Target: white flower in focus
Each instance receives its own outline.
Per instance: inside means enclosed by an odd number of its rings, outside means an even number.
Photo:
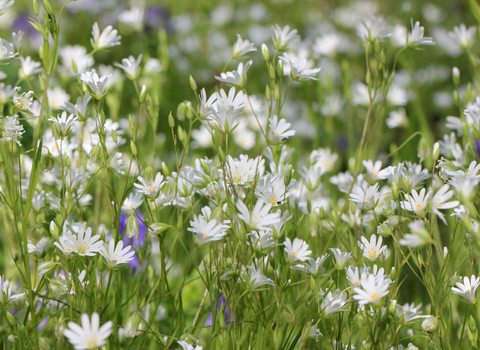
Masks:
[[[424,27],[420,25],[419,21],[417,21],[414,26],[413,23],[413,18],[411,21],[412,27],[412,31],[408,34],[407,39],[407,46],[429,45],[435,45],[435,43],[431,37],[424,37]]]
[[[257,50],[252,42],[251,44],[247,39],[243,40],[239,34],[237,34],[237,40],[235,44],[232,49],[232,53],[231,54],[233,59],[240,59],[245,57],[243,56],[249,52],[257,51]]]
[[[118,31],[111,26],[110,25],[105,28],[101,34],[98,24],[95,22],[92,29],[92,34],[93,38],[91,40],[92,47],[96,50],[100,50],[111,47],[115,46],[120,45],[121,36],[117,36]]]
[[[360,282],[361,288],[356,287],[353,289],[356,294],[352,297],[356,300],[358,300],[360,305],[363,305],[371,303],[378,305],[381,303],[381,298],[389,294],[389,290],[390,280],[386,279],[384,275],[376,276],[372,274],[365,277],[361,278]]]
[[[224,223],[218,222],[216,218],[212,218],[212,213],[210,208],[207,206],[202,209],[202,215],[194,215],[193,219],[190,223],[192,227],[187,229],[187,230],[196,234],[197,236],[197,244],[201,245],[210,242],[222,240],[227,233],[227,229],[230,228],[228,219],[222,222]]]
[[[406,201],[400,201],[401,208],[405,210],[412,211],[416,214],[422,217],[426,214],[429,198],[431,197],[431,192],[425,195],[426,189],[422,188],[419,194],[415,189],[412,189],[412,195],[405,194]]]
[[[457,207],[460,203],[458,200],[447,202],[449,199],[453,197],[454,193],[452,190],[448,191],[450,185],[446,184],[441,187],[432,198],[431,205],[432,212],[435,214],[446,224],[446,221],[443,214],[438,209],[451,209]]]
[[[377,204],[380,198],[380,193],[378,190],[379,184],[377,183],[372,186],[368,185],[367,181],[353,186],[352,193],[350,193],[350,200],[353,202],[360,203],[360,208],[373,209]]]
[[[7,141],[13,140],[20,146],[21,144],[18,138],[21,138],[21,135],[25,132],[23,126],[19,122],[17,113],[13,116],[8,116],[5,118],[0,119],[0,135],[2,140]]]
[[[289,262],[293,262],[298,260],[301,261],[305,261],[309,258],[308,256],[313,252],[310,250],[308,250],[309,246],[304,240],[297,238],[294,239],[293,244],[289,238],[286,238],[286,240],[284,243],[285,247],[284,249],[287,254]]]
[[[245,85],[247,77],[247,73],[249,69],[253,62],[254,61],[250,60],[244,66],[243,62],[240,62],[237,69],[231,72],[221,73],[220,77],[216,76],[215,77],[218,81],[225,82],[225,83],[243,88]]]
[[[324,316],[328,318],[331,315],[335,313],[340,312],[348,311],[348,308],[344,308],[347,302],[348,295],[346,292],[342,292],[338,289],[336,289],[333,294],[331,291],[324,297],[320,307],[324,312]]]
[[[255,193],[258,197],[268,203],[272,204],[273,206],[277,206],[281,204],[289,197],[289,193],[284,183],[284,178],[277,178],[271,179],[268,175],[266,178],[262,178],[259,185],[257,185]]]
[[[66,256],[73,252],[81,256],[95,256],[96,253],[101,251],[103,243],[103,241],[99,240],[100,236],[99,234],[92,236],[92,228],[85,228],[85,226],[79,226],[78,229],[77,237],[67,231],[63,236],[58,239],[60,243],[54,242],[54,245],[65,253]]]
[[[122,69],[130,80],[134,80],[137,79],[140,73],[139,67],[142,60],[143,55],[141,53],[136,60],[135,57],[131,55],[127,58],[122,59],[122,64],[116,63],[114,63],[114,67],[115,66]]]
[[[255,179],[256,175],[260,173],[263,167],[264,161],[261,157],[254,158],[249,158],[245,155],[240,155],[240,159],[233,158],[229,154],[227,157],[227,172],[226,176],[228,181],[232,184],[237,186],[241,186],[249,184]]]
[[[450,37],[452,37],[455,41],[460,43],[461,44],[463,48],[468,48],[472,45],[476,35],[476,30],[477,30],[476,26],[469,27],[467,28],[465,24],[461,23],[460,26],[454,26],[453,31],[448,33]]]
[[[20,110],[25,111],[29,110],[33,102],[33,91],[30,90],[30,91],[19,94],[21,87],[16,87],[14,90],[14,94],[13,101],[16,108]]]
[[[382,246],[383,237],[379,235],[378,240],[375,234],[370,235],[370,243],[363,235],[361,238],[361,243],[359,240],[358,243],[359,247],[363,250],[363,256],[372,261],[376,260],[382,253],[386,250],[387,246]]]
[[[247,97],[242,90],[237,93],[233,86],[229,91],[227,95],[223,88],[216,95],[216,100],[210,108],[204,110],[207,112],[207,116],[214,120],[222,131],[226,133],[230,133],[235,129],[239,122],[239,118],[242,113],[244,108],[248,103]]]
[[[107,85],[108,81],[112,76],[112,74],[106,76],[102,76],[101,79],[93,68],[92,70],[84,73],[81,73],[80,77],[81,81],[85,82],[88,86],[92,97],[98,100],[102,99],[108,91],[108,87]]]
[[[457,282],[456,285],[459,288],[453,287],[452,288],[453,293],[463,296],[469,303],[474,304],[476,303],[476,299],[475,294],[478,287],[480,283],[480,278],[475,276],[476,275],[472,275],[470,281],[469,278],[465,276],[464,279],[464,283]]]
[[[363,160],[362,163],[364,165],[365,169],[368,173],[368,180],[371,181],[375,181],[379,180],[384,179],[387,177],[388,171],[385,169],[382,170],[382,161],[380,160],[376,161],[374,164],[372,160]]]
[[[19,76],[22,78],[24,78],[37,74],[41,72],[41,63],[39,62],[33,61],[30,56],[24,57],[20,56],[19,58],[21,63],[21,68]]]
[[[329,249],[332,253],[335,259],[335,265],[337,269],[338,270],[342,270],[347,261],[354,255],[352,253],[342,252],[340,249],[336,248],[329,248]]]
[[[106,344],[106,340],[112,332],[112,321],[107,321],[104,325],[100,327],[100,317],[95,311],[92,315],[90,320],[87,314],[82,314],[81,319],[81,326],[73,322],[69,322],[68,325],[69,329],[65,329],[63,333],[68,340],[74,347],[76,350],[95,349]]]
[[[67,119],[67,112],[63,111],[61,115],[57,115],[57,117],[51,117],[47,120],[53,122],[54,124],[58,126],[58,130],[62,133],[59,136],[64,137],[69,135],[74,124],[78,119],[78,117],[74,117],[72,113]]]
[[[317,80],[316,75],[320,72],[321,68],[316,68],[312,69],[308,68],[309,63],[305,57],[301,58],[296,56],[292,54],[284,53],[283,56],[279,57],[288,67],[290,70],[290,77],[294,80],[298,81],[304,79]]]
[[[274,114],[273,118],[269,118],[270,132],[270,139],[275,142],[280,142],[289,137],[295,135],[295,130],[288,130],[292,124],[288,123],[287,123],[285,119],[282,119],[278,120],[278,116]]]
[[[287,24],[286,26],[282,28],[277,24],[275,26],[271,26],[274,32],[274,36],[272,38],[273,44],[275,48],[276,49],[280,51],[285,49],[289,44],[291,42],[294,40],[300,39],[301,38],[297,35],[297,30],[295,29],[291,31],[290,32],[290,28]]]
[[[22,293],[12,294],[12,283],[5,279],[3,275],[1,276],[0,277],[0,293],[1,291],[0,305],[4,306],[22,299],[25,295],[25,293]]]
[[[100,253],[106,260],[109,268],[115,267],[116,265],[128,263],[129,261],[133,260],[133,257],[136,253],[132,250],[130,245],[124,248],[123,247],[123,242],[121,239],[118,243],[115,248],[115,242],[113,238],[109,242],[108,252],[103,245]]]
[[[276,286],[275,285],[275,283],[269,278],[268,278],[262,274],[263,269],[261,265],[259,265],[256,269],[253,262],[250,266],[246,266],[250,273],[245,272],[244,275],[245,274],[244,280],[247,284],[248,282],[249,288],[253,291],[264,285]]]
[[[145,12],[144,8],[135,6],[130,9],[131,10],[126,10],[119,14],[118,19],[119,21],[124,23],[136,30],[139,31],[142,29],[143,25],[144,16]]]
[[[143,196],[139,193],[130,193],[130,194],[125,200],[122,206],[122,211],[123,211],[128,214],[131,214],[133,210],[135,210],[142,205],[143,201]]]
[[[138,181],[140,181],[142,185],[135,183],[134,182],[134,186],[137,188],[137,192],[141,193],[146,196],[152,198],[156,198],[160,190],[163,186],[165,183],[163,180],[163,176],[159,171],[154,179],[144,179],[143,177],[139,176],[138,177]]]
[[[252,229],[262,230],[271,232],[272,228],[270,226],[275,224],[281,221],[280,213],[268,213],[272,207],[271,203],[266,203],[262,200],[258,199],[252,211],[250,211],[244,203],[240,200],[237,201],[237,208],[239,211],[238,216],[246,225]]]
[[[318,257],[316,260],[312,258],[308,258],[303,261],[303,264],[299,264],[292,266],[291,265],[291,269],[301,271],[305,273],[309,273],[313,275],[317,275],[318,272],[320,267],[327,258],[328,258],[329,254],[328,253],[321,256],[323,257]]]

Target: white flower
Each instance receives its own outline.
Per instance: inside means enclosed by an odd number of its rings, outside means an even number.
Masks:
[[[87,108],[88,104],[92,97],[86,94],[82,97],[78,97],[75,105],[67,101],[67,102],[60,106],[60,110],[61,109],[80,118],[84,118],[86,116],[87,112]]]
[[[197,244],[201,245],[207,243],[221,240],[227,233],[227,229],[230,228],[228,219],[222,222],[224,223],[218,222],[216,218],[212,218],[212,213],[210,208],[207,206],[202,209],[202,215],[194,215],[193,221],[189,221],[192,227],[187,229],[187,230],[196,234],[197,236]]]
[[[121,239],[118,243],[115,248],[115,243],[114,239],[110,239],[108,251],[102,246],[100,253],[105,259],[109,267],[112,268],[117,265],[127,263],[133,259],[135,252],[131,250],[131,246],[127,246],[126,248],[123,248],[123,242]]]
[[[25,293],[12,294],[12,283],[5,279],[3,275],[1,276],[0,277],[0,289],[1,295],[0,304],[4,306],[22,299],[25,295]]]
[[[324,311],[325,318],[334,313],[348,311],[348,308],[344,308],[347,302],[348,293],[342,292],[337,288],[332,295],[331,291],[324,297],[320,307]]]
[[[191,345],[185,341],[179,341],[176,343],[181,346],[183,350],[203,350],[203,347],[199,345],[196,345],[195,347],[192,345]]]
[[[118,31],[111,26],[107,26],[101,34],[98,24],[95,22],[92,29],[92,34],[93,38],[91,40],[92,47],[96,50],[100,50],[111,47],[115,46],[120,45],[121,36],[117,36]]]
[[[359,240],[358,244],[361,249],[363,249],[363,256],[367,258],[372,261],[376,260],[386,249],[386,245],[382,246],[383,239],[380,235],[377,242],[377,238],[375,234],[370,235],[370,243],[363,235],[361,238],[361,243]]]
[[[249,60],[244,66],[243,62],[240,62],[236,71],[235,70],[231,72],[221,73],[220,77],[216,76],[214,77],[219,81],[224,82],[242,88],[245,86],[247,75],[248,70],[252,64],[253,60]]]
[[[309,273],[313,275],[317,275],[318,272],[320,267],[323,263],[328,257],[328,253],[320,257],[319,256],[316,260],[312,258],[308,258],[304,260],[303,264],[298,264],[290,267],[292,269],[301,271],[305,273]]]
[[[14,116],[7,116],[6,118],[0,119],[0,135],[2,140],[7,141],[13,140],[19,145],[21,145],[18,139],[25,132],[23,127],[17,119],[19,115],[15,114]]]
[[[313,191],[318,188],[319,184],[320,186],[321,176],[326,172],[322,167],[315,164],[316,165],[311,165],[309,168],[303,167],[303,170],[299,171],[299,173],[302,177],[303,181],[305,185],[309,191]]]
[[[457,282],[456,285],[459,288],[452,287],[453,294],[454,293],[463,296],[469,302],[473,304],[477,303],[476,302],[476,299],[475,294],[478,287],[480,283],[480,278],[475,276],[476,275],[472,275],[470,280],[465,275],[464,279],[464,283]]]
[[[122,64],[116,63],[114,63],[114,67],[115,66],[122,69],[130,80],[134,80],[137,79],[140,73],[139,67],[143,56],[141,53],[136,60],[135,57],[131,55],[127,58],[122,59]]]
[[[235,129],[239,122],[239,118],[244,108],[248,103],[247,97],[242,90],[236,94],[235,88],[231,87],[228,94],[222,89],[216,95],[216,101],[207,109],[205,109],[207,116],[214,120],[222,131],[226,133],[230,133]]]
[[[139,176],[138,177],[138,181],[140,181],[142,185],[135,183],[134,182],[134,186],[137,188],[137,192],[141,193],[146,196],[152,198],[156,198],[160,190],[163,186],[165,183],[163,180],[163,176],[162,174],[158,172],[155,178],[156,179],[144,179],[143,177]]]
[[[270,132],[270,138],[271,140],[276,142],[280,142],[289,137],[295,135],[295,130],[288,130],[292,124],[288,123],[287,123],[285,119],[282,119],[278,120],[278,116],[274,114],[273,118],[269,118]]]
[[[85,226],[80,226],[78,229],[78,238],[74,235],[67,231],[63,236],[59,238],[60,243],[54,241],[54,245],[61,250],[67,255],[69,255],[73,252],[81,256],[95,256],[96,253],[101,251],[103,243],[103,241],[99,240],[100,236],[99,234],[92,236],[92,229],[90,228],[85,229]]]
[[[475,38],[477,28],[474,26],[467,28],[465,24],[461,23],[460,26],[454,26],[453,31],[448,33],[455,41],[460,43],[464,48],[467,48],[471,46]]]
[[[406,112],[404,108],[400,108],[400,109],[391,111],[388,118],[386,119],[386,123],[389,128],[392,129],[403,126],[406,126],[408,123]]]
[[[340,249],[336,248],[329,248],[329,249],[332,253],[335,259],[335,265],[337,269],[338,270],[342,270],[347,261],[354,255],[351,253],[342,252]]]
[[[139,193],[130,193],[130,194],[125,200],[122,206],[122,211],[123,211],[128,214],[131,214],[132,211],[135,210],[142,205],[143,201],[143,196]]]
[[[72,113],[67,119],[67,112],[63,111],[61,115],[57,115],[57,117],[51,117],[47,120],[56,124],[61,134],[60,136],[63,137],[67,136],[71,131],[71,129],[76,121],[78,120],[78,117],[74,117]]]
[[[407,39],[407,46],[429,45],[435,45],[435,43],[431,37],[424,37],[424,27],[419,25],[421,24],[417,21],[413,26],[413,18],[411,21],[412,27],[412,31],[408,34]]]
[[[276,224],[281,220],[280,213],[268,213],[273,206],[269,203],[265,203],[262,199],[258,199],[252,211],[250,211],[244,203],[240,200],[237,201],[237,209],[239,210],[238,217],[249,227],[253,229],[261,230],[270,231],[272,230],[270,226]]]
[[[367,277],[369,273],[369,269],[365,267],[359,269],[358,267],[350,266],[346,268],[346,272],[347,278],[352,286],[359,286],[361,277]]]
[[[384,179],[387,177],[388,173],[387,169],[381,169],[382,167],[382,161],[378,160],[374,164],[372,160],[365,160],[361,162],[364,165],[365,169],[368,173],[368,177],[369,181],[375,181],[379,180]]]
[[[95,349],[106,344],[106,340],[112,332],[112,321],[107,321],[104,325],[100,327],[100,316],[94,311],[90,320],[87,314],[82,314],[81,319],[81,327],[77,324],[73,322],[69,322],[68,325],[69,329],[65,329],[63,333],[76,350]]]
[[[239,34],[237,34],[237,40],[235,44],[232,49],[232,58],[235,59],[239,59],[243,58],[243,56],[249,52],[257,51],[257,50],[252,42],[251,44],[247,39],[243,40]]]
[[[272,179],[268,175],[266,178],[262,178],[259,185],[257,185],[255,194],[261,199],[275,206],[282,204],[289,196],[287,189],[284,183],[284,178],[276,178]]]
[[[380,194],[378,190],[379,184],[377,183],[370,187],[367,182],[364,181],[360,184],[356,184],[352,190],[352,193],[350,193],[350,200],[353,202],[360,203],[359,208],[372,209],[376,206],[379,199]]]
[[[420,192],[421,193],[417,193],[415,189],[412,190],[412,195],[405,194],[406,201],[400,201],[401,208],[405,210],[412,211],[416,214],[422,217],[426,214],[427,204],[428,206],[428,201],[431,195],[430,191],[426,196],[425,194],[426,190],[423,187]]]
[[[276,246],[276,242],[273,238],[273,236],[272,232],[263,231],[255,232],[257,231],[253,231],[249,234],[250,240],[251,238],[251,243],[247,242],[247,244],[253,246],[253,248],[260,252],[264,252]]]
[[[246,267],[249,269],[249,273],[245,272],[244,275],[245,273],[244,281],[248,283],[249,287],[251,290],[255,290],[263,285],[268,285],[275,286],[275,283],[269,278],[268,278],[262,274],[263,269],[261,265],[259,265],[256,269],[253,262],[251,265]]]
[[[282,28],[277,24],[275,26],[271,26],[274,32],[274,36],[272,39],[275,48],[280,51],[285,49],[293,40],[299,39],[301,38],[297,35],[297,30],[295,29],[291,31],[290,32],[290,28],[287,24],[286,26]]]
[[[446,225],[446,221],[443,214],[438,209],[449,209],[457,207],[460,203],[459,201],[455,201],[447,202],[454,194],[453,190],[448,191],[450,185],[446,184],[441,187],[433,197],[431,203],[431,208],[433,213],[436,214]]]
[[[108,168],[112,170],[116,175],[120,174],[124,175],[125,173],[123,170],[125,167],[123,160],[122,153],[118,152],[115,153],[115,154],[110,157],[108,164]]]
[[[13,5],[14,5],[15,1],[13,0],[0,0],[0,15],[4,14],[7,9]]]
[[[142,29],[144,16],[145,12],[144,8],[135,6],[130,9],[131,10],[126,10],[119,14],[118,18],[120,22],[122,22],[139,31]]]
[[[317,80],[316,75],[320,72],[321,68],[316,68],[312,69],[308,68],[309,63],[305,57],[301,58],[297,57],[292,54],[284,53],[283,56],[279,57],[288,67],[290,70],[290,75],[293,80],[302,80],[304,79]]]
[[[362,25],[357,28],[358,30],[359,36],[363,37],[367,40],[372,42],[375,38],[382,39],[391,36],[393,31],[393,27],[385,27],[385,24],[383,18],[371,16],[367,21],[362,21]]]
[[[88,68],[88,67],[93,65],[94,61],[93,57],[87,53],[87,49],[85,47],[78,45],[71,46],[67,45],[59,48],[59,55],[62,59],[63,66],[68,69],[69,74],[74,75],[78,73],[85,72]],[[73,62],[75,65],[76,69],[74,72],[74,67]]]
[[[407,303],[402,306],[397,304],[396,307],[396,313],[397,317],[404,321],[407,324],[412,322],[416,320],[416,319],[428,317],[430,316],[421,316],[422,312],[420,311],[416,311],[422,306],[422,302],[417,306],[416,307],[414,303],[409,304]]]
[[[402,245],[407,246],[412,248],[422,246],[431,242],[431,235],[429,231],[425,228],[423,220],[416,220],[408,224],[411,231],[412,229],[412,234],[405,234],[402,239],[399,240],[399,244]]]
[[[13,44],[10,43],[4,39],[0,39],[0,62],[4,60],[9,59],[15,57],[19,53],[15,53],[15,49]]]
[[[14,94],[13,101],[16,108],[23,111],[29,110],[33,102],[33,91],[31,91],[25,92],[19,95],[19,91],[21,90],[21,87],[16,87],[14,90]]]
[[[352,297],[356,300],[358,300],[360,305],[364,305],[370,303],[377,305],[379,305],[383,297],[389,294],[389,290],[390,280],[386,279],[384,275],[376,276],[372,274],[365,277],[361,278],[360,282],[361,288],[356,287],[353,289],[356,294]]]
[[[92,70],[84,73],[81,73],[80,77],[81,81],[85,82],[88,86],[92,97],[98,100],[102,99],[108,91],[108,87],[107,85],[108,81],[112,76],[112,74],[106,76],[102,76],[101,79],[93,68]]]
[[[297,238],[294,239],[293,244],[289,238],[286,238],[286,240],[284,243],[285,247],[284,249],[287,254],[288,259],[291,263],[298,260],[301,261],[305,261],[309,258],[308,256],[313,252],[310,250],[308,250],[309,246],[304,240]]]
[[[234,185],[239,186],[250,184],[263,167],[264,161],[261,157],[254,158],[249,158],[245,155],[240,155],[240,159],[233,158],[229,154],[227,157],[227,172],[226,177],[229,182]]]
[[[39,62],[33,61],[29,55],[25,58],[21,56],[19,58],[21,63],[21,67],[20,76],[24,78],[33,75],[40,73],[41,71],[40,66],[41,68],[41,63]]]

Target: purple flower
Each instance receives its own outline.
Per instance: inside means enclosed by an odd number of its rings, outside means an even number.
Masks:
[[[478,157],[479,155],[480,157],[480,147],[479,140],[477,139],[475,139],[475,151]]]
[[[43,329],[48,323],[49,319],[48,315],[47,317],[45,317],[37,327],[37,331],[39,331]]]
[[[222,294],[219,299],[217,303],[217,305],[214,309],[215,314],[216,313],[218,309],[225,305],[225,323],[227,324],[234,321],[234,317],[232,314],[232,320],[230,321],[229,309],[228,308],[226,299]],[[212,326],[213,318],[213,313],[210,313],[205,323],[205,326]]]

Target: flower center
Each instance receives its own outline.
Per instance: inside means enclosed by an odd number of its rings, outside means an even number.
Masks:
[[[368,252],[368,257],[372,259],[376,257],[377,255],[377,254],[376,250],[372,249]]]

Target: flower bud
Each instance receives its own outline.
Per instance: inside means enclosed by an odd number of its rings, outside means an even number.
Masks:
[[[137,155],[137,149],[135,144],[132,139],[131,141],[130,139],[130,147],[133,155]]]
[[[35,16],[38,16],[39,12],[39,7],[38,2],[37,0],[33,0],[33,11]]]
[[[175,126],[175,121],[171,112],[170,113],[168,117],[168,121],[170,128],[174,128]]]
[[[152,236],[159,235],[170,228],[174,228],[172,226],[165,223],[154,223],[149,226],[149,232]]]
[[[457,67],[453,67],[452,72],[453,81],[455,86],[458,87],[460,84],[460,71]]]
[[[269,85],[267,85],[266,88],[265,94],[267,101],[270,101],[271,97],[271,91]]]
[[[137,238],[139,233],[139,227],[137,219],[136,219],[133,215],[129,217],[127,221],[126,230],[127,236],[130,238],[134,237]]]
[[[142,87],[141,92],[140,90],[139,101],[140,103],[144,103],[146,99],[147,95],[147,88],[145,84],[143,84]]]
[[[189,82],[192,90],[195,91],[197,90],[197,86],[196,82],[191,74],[189,77]]]
[[[43,4],[45,9],[47,12],[47,13],[51,14],[53,11],[51,6],[48,0],[43,0]]]
[[[113,130],[111,130],[112,136],[112,138],[115,144],[119,143],[118,142],[118,139],[115,131]]]
[[[263,59],[266,61],[270,60],[269,59],[269,50],[266,44],[264,43],[263,43],[261,48],[262,52]]]
[[[430,332],[434,330],[438,327],[439,323],[439,318],[437,317],[431,316],[427,318],[422,322],[422,327],[425,333],[426,332]]]
[[[170,174],[169,169],[165,162],[162,162],[161,166],[162,170],[162,172],[165,176],[169,176]]]
[[[53,238],[55,238],[57,241],[59,236],[59,231],[54,221],[51,221],[50,224],[50,232]]]
[[[54,167],[54,158],[52,154],[48,151],[46,155],[44,157],[44,168],[46,172],[52,171]]]
[[[435,142],[435,143],[433,147],[433,158],[434,162],[438,160],[440,153],[440,146],[438,142]]]

